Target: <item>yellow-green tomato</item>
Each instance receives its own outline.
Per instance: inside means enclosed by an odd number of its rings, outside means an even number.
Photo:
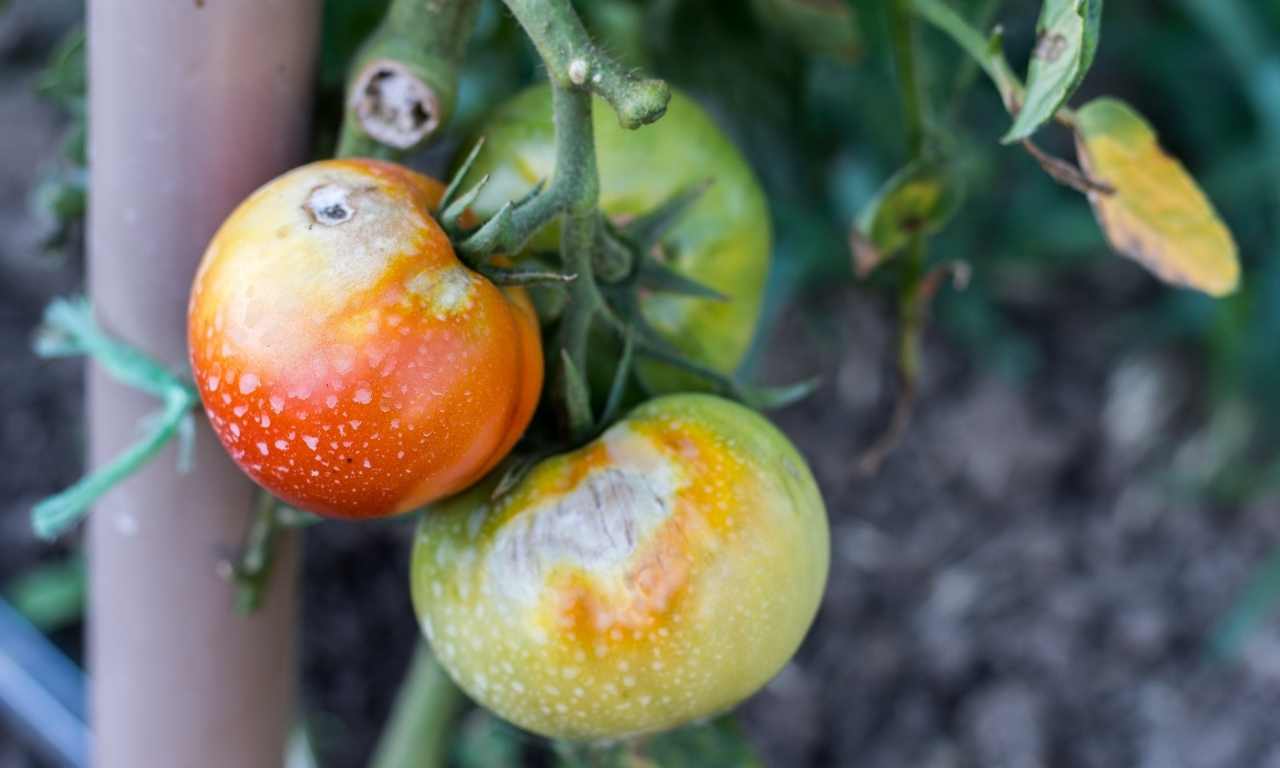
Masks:
[[[597,97],[593,112],[603,211],[621,223],[650,211],[680,192],[710,179],[711,186],[665,237],[660,254],[674,270],[729,297],[727,302],[664,294],[647,295],[641,304],[645,317],[663,336],[696,361],[725,374],[734,371],[748,350],[759,318],[771,251],[771,225],[766,201],[756,177],[738,149],[701,107],[681,92],[674,90],[666,113],[659,121],[636,130],[623,129],[609,105]],[[480,218],[489,218],[508,201],[521,198],[540,180],[550,180],[554,167],[554,133],[549,86],[532,86],[499,108],[481,131],[486,141],[467,179],[473,184],[486,174],[491,178],[473,207]],[[692,388],[697,382],[665,365],[647,362],[638,368],[642,380],[652,391],[669,392]],[[548,228],[533,241],[534,248],[553,251],[558,245],[556,232]]]
[[[424,517],[415,541],[411,571],[413,600],[423,629],[443,665],[467,693],[492,711],[526,729],[555,738],[578,740],[611,739],[670,728],[729,708],[764,685],[795,652],[817,612],[828,571],[829,535],[823,502],[806,463],[784,435],[754,411],[715,396],[682,393],[648,401],[584,448],[540,462],[513,490],[493,502],[491,481],[433,507]]]

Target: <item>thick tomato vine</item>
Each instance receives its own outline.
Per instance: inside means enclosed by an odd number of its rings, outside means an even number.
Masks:
[[[541,391],[543,364],[537,319],[525,292],[518,288],[500,289],[461,264],[431,212],[444,191],[438,182],[395,165],[369,160],[338,160],[313,163],[283,175],[255,192],[227,219],[210,244],[193,285],[189,311],[189,345],[195,379],[212,425],[229,454],[251,477],[281,499],[309,511],[352,519],[397,514],[468,487],[504,457],[528,425]]]

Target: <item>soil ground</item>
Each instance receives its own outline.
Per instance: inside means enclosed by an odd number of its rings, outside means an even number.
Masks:
[[[1213,506],[1176,491],[1210,451],[1197,402],[1205,382],[1194,359],[1146,353],[1113,334],[1131,303],[1148,295],[1096,275],[1080,275],[1017,316],[1018,328],[1035,342],[1044,363],[1031,380],[1013,383],[983,371],[939,329],[928,339],[927,372],[915,420],[901,448],[875,477],[857,472],[854,458],[882,428],[895,391],[889,371],[890,313],[876,298],[852,286],[828,290],[783,313],[760,367],[775,382],[820,374],[825,384],[812,399],[775,416],[813,465],[829,506],[834,544],[830,585],[818,622],[793,664],[741,710],[742,722],[770,765],[878,768],[1280,768],[1280,624],[1272,621],[1255,632],[1241,659],[1223,662],[1208,652],[1214,629],[1280,540],[1280,498]],[[45,227],[28,213],[27,194],[40,169],[55,153],[61,118],[33,94],[35,71],[67,18],[55,11],[25,11],[0,29],[0,456],[0,585],[38,561],[66,554],[75,541],[50,548],[33,541],[25,517],[33,501],[71,482],[80,470],[82,443],[80,366],[37,362],[28,351],[29,336],[47,299],[76,290],[82,280],[81,253],[40,256]],[[328,766],[359,766],[369,751],[416,637],[405,585],[407,526],[322,525],[307,533],[303,646],[305,699]],[[0,729],[0,768],[40,765],[11,734]],[[72,654],[79,652],[74,631],[61,640]]]

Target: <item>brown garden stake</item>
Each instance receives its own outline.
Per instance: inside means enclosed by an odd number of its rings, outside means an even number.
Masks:
[[[183,373],[186,369],[185,313],[190,282],[203,248],[225,214],[254,187],[305,159],[320,3],[311,0],[89,0],[91,186],[90,191],[89,288],[97,319],[107,330]],[[283,542],[263,609],[249,618],[233,611],[233,590],[217,573],[217,564],[235,552],[253,508],[253,490],[202,424],[197,437],[194,469],[184,476],[174,471],[174,447],[102,499],[90,527],[89,661],[94,765],[102,768],[279,766],[294,710],[297,542]],[[109,380],[97,366],[91,366],[88,388],[91,463],[100,466],[136,440],[139,419],[154,411],[154,399]]]

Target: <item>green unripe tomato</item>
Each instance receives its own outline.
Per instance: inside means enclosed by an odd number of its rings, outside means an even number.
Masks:
[[[593,112],[603,211],[622,222],[650,211],[679,192],[710,179],[714,183],[672,229],[662,247],[674,270],[729,297],[726,302],[659,293],[644,298],[641,311],[663,336],[696,361],[727,375],[740,364],[751,342],[759,318],[771,251],[771,225],[766,201],[756,177],[736,147],[705,112],[687,96],[674,90],[666,114],[655,123],[633,131],[622,128],[609,104],[596,97]],[[523,197],[539,180],[550,179],[555,164],[554,135],[550,88],[542,84],[526,90],[499,108],[481,131],[486,141],[466,182],[471,185],[488,173],[490,180],[472,208],[481,220],[495,214],[505,202]],[[639,366],[639,375],[650,390],[664,393],[698,387],[698,381],[665,365],[649,362]],[[558,248],[558,230],[547,228],[531,243],[533,248],[548,251]]]
[[[411,566],[412,594],[420,624],[442,664],[468,694],[492,711],[526,729],[555,738],[578,740],[612,739],[665,729],[725,710],[761,688],[795,652],[817,612],[829,568],[829,536],[823,501],[806,463],[784,435],[753,410],[711,395],[681,394],[648,401],[584,448],[540,462],[510,493],[491,501],[492,480],[428,510],[417,533]]]

